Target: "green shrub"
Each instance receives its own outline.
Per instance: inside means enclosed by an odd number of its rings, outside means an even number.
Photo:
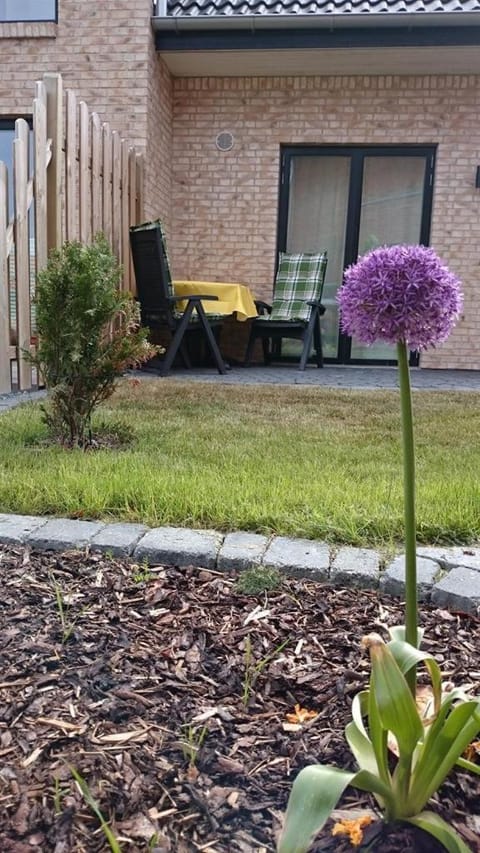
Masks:
[[[46,268],[38,275],[36,299],[37,330],[39,341],[36,353],[31,358],[41,375],[48,391],[47,403],[44,407],[44,418],[54,438],[69,446],[85,446],[91,442],[90,421],[93,410],[113,393],[116,380],[126,368],[140,364],[153,356],[157,350],[146,341],[147,330],[139,328],[139,309],[130,294],[118,291],[122,272],[105,238],[99,234],[90,246],[75,242],[65,243],[61,249],[51,252]]]

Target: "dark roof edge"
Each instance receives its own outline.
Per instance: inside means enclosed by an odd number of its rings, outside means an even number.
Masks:
[[[151,20],[153,29],[157,32],[166,31],[182,31],[247,30],[251,32],[262,30],[309,29],[327,29],[331,31],[342,29],[385,28],[460,27],[480,26],[480,11],[474,12],[394,13],[332,14],[328,13],[286,14],[267,15],[261,14],[243,15],[154,15]]]

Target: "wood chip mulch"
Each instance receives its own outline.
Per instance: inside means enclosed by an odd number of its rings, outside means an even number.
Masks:
[[[347,768],[353,765],[343,734],[353,696],[368,682],[369,663],[359,646],[362,635],[403,621],[400,604],[371,592],[337,590],[293,578],[271,593],[254,596],[236,593],[234,578],[193,567],[181,570],[169,566],[143,567],[101,555],[32,553],[28,549],[0,547],[0,758],[0,850],[4,853],[94,853],[111,849],[87,795],[91,795],[124,852],[149,851],[156,853],[271,853],[294,776],[304,765],[318,761]],[[435,654],[448,680],[480,690],[480,642],[478,618],[422,607],[421,622],[426,630],[424,646]],[[480,779],[458,771],[445,784],[432,806],[457,827],[471,851],[480,850]],[[400,827],[396,833],[379,833],[371,851],[440,851],[442,846]],[[316,851],[352,851],[348,842],[331,836],[331,823],[311,848]],[[373,804],[368,797],[351,790],[341,803],[344,809],[369,809]],[[318,714],[302,723],[292,721],[295,705]],[[86,782],[83,793],[74,773]]]

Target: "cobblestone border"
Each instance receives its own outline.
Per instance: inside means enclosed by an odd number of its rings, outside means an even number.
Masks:
[[[224,571],[242,571],[255,566],[274,568],[284,574],[356,589],[376,589],[395,596],[403,596],[405,587],[405,555],[398,555],[384,566],[380,553],[372,549],[347,547],[333,548],[321,541],[275,536],[271,537],[245,532],[222,533],[214,530],[199,530],[170,527],[150,528],[140,524],[96,522],[57,518],[0,514],[0,545],[26,545],[39,550],[64,551],[74,549],[84,549],[128,557],[147,564],[166,563],[182,567],[193,565]],[[419,600],[480,616],[480,547],[418,547],[418,590]]]

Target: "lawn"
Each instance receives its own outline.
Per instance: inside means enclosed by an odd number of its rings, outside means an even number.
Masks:
[[[92,519],[142,521],[152,526],[169,525],[213,528],[225,531],[239,529],[324,539],[332,542],[391,547],[403,537],[402,466],[398,392],[389,391],[351,391],[322,388],[230,386],[182,382],[148,378],[143,381],[124,379],[112,399],[101,408],[98,418],[109,428],[119,426],[133,438],[120,450],[70,451],[48,444],[39,406],[28,404],[0,417],[0,512],[47,514]],[[473,393],[421,392],[414,392],[417,449],[418,541],[468,543],[480,538],[480,394]]]

